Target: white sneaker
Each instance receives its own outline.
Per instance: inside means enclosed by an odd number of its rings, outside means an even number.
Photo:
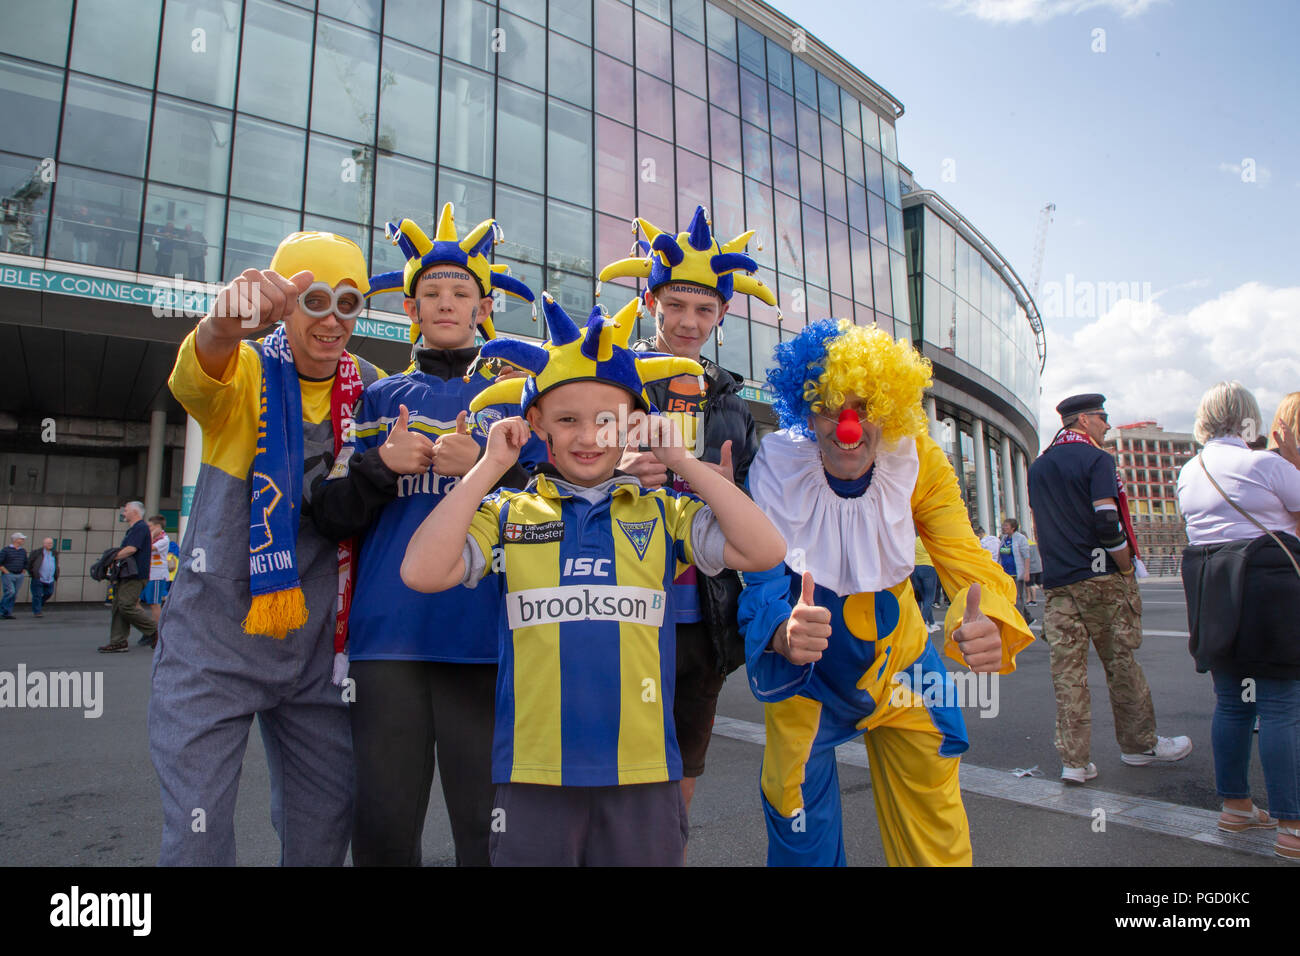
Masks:
[[[1132,754],[1122,754],[1121,758],[1124,763],[1133,766],[1144,766],[1157,761],[1171,762],[1183,759],[1193,750],[1189,736],[1179,736],[1171,738],[1157,736],[1157,746],[1152,749],[1142,753]]]
[[[939,623],[935,623],[927,626],[930,633],[934,633],[936,631],[942,630],[943,625],[937,624]]]
[[[1084,767],[1063,767],[1061,777],[1062,781],[1069,783],[1081,784],[1098,776],[1098,771],[1094,762],[1090,762]]]

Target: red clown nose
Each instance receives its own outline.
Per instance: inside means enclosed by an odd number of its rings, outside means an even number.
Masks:
[[[849,445],[856,444],[862,437],[862,430],[858,416],[853,410],[845,408],[840,414],[836,431],[836,437],[842,444]]]

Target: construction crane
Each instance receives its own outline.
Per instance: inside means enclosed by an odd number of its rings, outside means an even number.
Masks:
[[[1036,231],[1030,279],[1030,295],[1036,298],[1038,294],[1041,280],[1042,268],[1044,260],[1047,232],[1056,207],[1054,203],[1049,202],[1041,209]]]

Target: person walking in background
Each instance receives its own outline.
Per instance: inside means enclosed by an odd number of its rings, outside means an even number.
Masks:
[[[1037,606],[1042,581],[1042,565],[1041,554],[1036,539],[1036,530],[1035,537],[1028,540],[1029,582],[1027,589],[1027,595],[1026,606]]]
[[[998,559],[1001,566],[1015,580],[1017,609],[1028,621],[1030,617],[1025,604],[1026,588],[1029,578],[1029,564],[1028,541],[1024,534],[1020,532],[1017,518],[1007,518],[1002,523],[1002,536],[999,541]]]
[[[32,552],[28,558],[27,569],[30,578],[32,609],[35,618],[43,617],[43,606],[52,597],[56,581],[59,575],[58,558],[53,539],[48,537],[43,540],[41,549]]]
[[[1127,501],[1113,458],[1100,447],[1108,425],[1102,394],[1083,394],[1067,398],[1056,406],[1064,424],[1048,447],[1030,466],[1028,476],[1030,506],[1037,522],[1047,594],[1042,634],[1051,651],[1051,672],[1057,704],[1056,746],[1063,764],[1062,780],[1080,784],[1097,776],[1097,768],[1090,759],[1091,717],[1087,676],[1089,643],[1095,647],[1104,667],[1123,762],[1134,767],[1183,759],[1193,748],[1186,736],[1158,737],[1150,689],[1134,654],[1141,644],[1142,601],[1136,580],[1137,551],[1127,514]]]
[[[1216,383],[1200,400],[1193,435],[1205,448],[1181,469],[1177,484],[1179,508],[1185,518],[1189,544],[1183,553],[1182,574],[1189,619],[1190,647],[1198,673],[1211,672],[1216,700],[1212,728],[1216,789],[1223,805],[1217,828],[1227,832],[1279,828],[1274,852],[1285,859],[1300,860],[1300,649],[1295,623],[1300,617],[1300,541],[1294,533],[1300,516],[1300,453],[1296,435],[1281,408],[1270,436],[1276,452],[1250,450],[1246,438],[1262,419],[1254,396],[1237,382]],[[1268,797],[1268,812],[1253,806],[1248,780],[1253,726],[1258,716],[1260,759]]]
[[[0,550],[0,619],[13,619],[12,611],[23,572],[27,567],[28,556],[24,546],[26,535],[20,532],[16,532],[11,535],[11,544]]]
[[[133,624],[144,635],[146,644],[152,648],[156,640],[158,625],[150,614],[140,603],[140,598],[149,575],[150,533],[144,518],[144,505],[136,500],[123,505],[121,513],[128,526],[115,558],[116,561],[128,561],[115,582],[109,643],[98,648],[99,653],[118,653],[128,651],[130,630]]]
[[[918,534],[915,541],[915,567],[912,574],[913,589],[928,631],[932,633],[942,627],[934,621],[933,611],[936,595],[939,589],[939,579],[932,560]]]
[[[142,596],[142,604],[149,606],[154,622],[158,622],[163,602],[169,588],[168,558],[170,539],[164,530],[165,520],[160,514],[149,517],[148,522],[151,538],[151,545],[148,582]],[[145,635],[137,643],[142,644],[150,644],[152,640]]]
[[[975,530],[976,535],[979,539],[981,547],[990,553],[994,561],[1000,563],[999,550],[1000,544],[997,536],[987,533],[982,526],[977,526]]]

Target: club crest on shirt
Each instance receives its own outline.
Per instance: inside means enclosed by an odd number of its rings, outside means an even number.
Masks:
[[[548,543],[564,540],[564,522],[559,520],[535,524],[525,524],[513,522],[507,522],[503,530],[503,538],[509,543]]]
[[[627,522],[616,519],[618,525],[636,551],[639,559],[644,560],[649,543],[658,519],[654,518],[647,521]]]
[[[274,481],[267,475],[260,472],[253,472],[253,489],[251,495],[251,504],[254,509],[260,508],[262,520],[250,525],[250,553],[259,553],[272,545],[273,537],[269,522],[270,516],[282,498],[282,493]]]
[[[473,417],[473,423],[474,427],[485,435],[494,423],[503,419],[505,415],[499,410],[492,407],[487,407],[476,413]]]

